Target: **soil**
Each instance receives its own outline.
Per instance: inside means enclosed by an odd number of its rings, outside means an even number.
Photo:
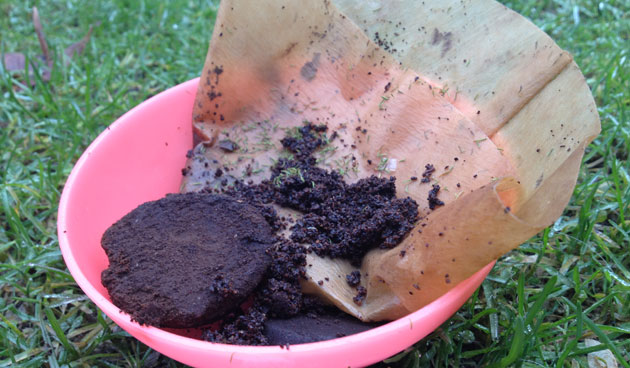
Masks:
[[[162,327],[195,327],[209,323],[237,306],[250,295],[261,281],[272,260],[267,251],[277,242],[271,227],[257,208],[223,195],[189,193],[168,195],[160,200],[144,203],[110,227],[102,237],[102,245],[109,259],[110,265],[102,274],[102,283],[107,289],[114,304],[129,314],[139,323]]]

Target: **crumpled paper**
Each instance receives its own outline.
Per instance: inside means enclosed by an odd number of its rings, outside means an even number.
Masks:
[[[357,292],[345,282],[345,275],[356,269],[347,262],[309,255],[304,292],[315,293],[365,322],[398,318],[426,305],[493,260],[527,240],[559,217],[571,196],[586,145],[599,133],[600,126],[595,104],[582,75],[570,56],[526,19],[494,1],[406,1],[316,0],[281,2],[266,0],[223,0],[219,10],[195,102],[192,120],[199,154],[206,159],[192,158],[187,165],[194,173],[181,184],[184,192],[214,184],[203,175],[206,164],[230,167],[232,175],[258,181],[269,175],[267,169],[281,153],[279,141],[290,127],[300,126],[304,120],[325,124],[340,137],[335,149],[317,153],[320,166],[343,173],[349,183],[370,175],[396,176],[398,196],[410,196],[420,204],[421,221],[403,242],[391,250],[372,250],[365,258],[361,267],[362,283],[368,290],[367,299],[359,306],[351,299]],[[431,212],[426,199],[433,184],[441,186],[440,198],[446,204]],[[428,163],[436,168],[430,184],[409,178],[421,176]],[[237,144],[233,151],[218,148],[225,139]]]

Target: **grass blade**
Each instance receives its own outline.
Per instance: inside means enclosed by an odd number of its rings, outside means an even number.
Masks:
[[[630,357],[624,357],[615,344],[609,339],[608,335],[601,330],[592,320],[585,316],[583,318],[584,322],[588,327],[592,331],[597,335],[601,343],[605,345],[615,356],[621,365],[626,368],[630,368]]]
[[[64,347],[73,357],[77,357],[78,354],[75,348],[70,342],[67,338],[53,312],[51,308],[45,308],[44,311],[47,317],[49,323],[61,343]]]

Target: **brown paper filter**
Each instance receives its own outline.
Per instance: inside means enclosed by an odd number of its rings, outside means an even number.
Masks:
[[[255,181],[268,176],[267,169],[281,153],[279,139],[304,120],[325,124],[339,134],[342,145],[317,153],[321,167],[341,171],[350,182],[372,174],[397,176],[398,196],[412,196],[420,205],[421,221],[407,238],[394,249],[371,251],[363,261],[362,282],[368,289],[367,299],[360,307],[351,300],[357,292],[346,284],[344,276],[354,270],[347,262],[309,255],[308,280],[303,283],[304,291],[317,294],[364,321],[398,318],[427,304],[493,260],[522,243],[555,220],[569,201],[585,146],[599,133],[599,120],[590,92],[569,54],[558,48],[548,36],[522,17],[494,1],[422,1],[367,2],[358,0],[317,0],[282,2],[266,0],[223,0],[219,11],[194,106],[193,123],[196,139],[204,142],[195,148],[206,156],[188,161],[193,174],[182,183],[182,191],[193,191],[214,182],[203,175],[205,165],[230,166],[232,173],[253,172]],[[429,162],[438,169],[432,178],[443,188],[439,198],[447,204],[431,213],[425,200],[432,185],[408,180],[413,176],[420,176]],[[218,142],[226,137],[238,143],[238,149],[230,153],[218,148]],[[331,281],[320,285],[316,281],[327,279]]]

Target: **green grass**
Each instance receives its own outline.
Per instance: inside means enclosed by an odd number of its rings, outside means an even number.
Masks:
[[[57,56],[50,81],[45,84],[37,74],[29,78],[0,71],[0,157],[2,179],[0,193],[0,366],[176,366],[180,365],[139,343],[111,322],[83,294],[69,274],[61,258],[56,235],[56,213],[61,189],[74,163],[88,144],[115,118],[153,94],[198,75],[202,67],[216,7],[205,1],[112,1],[88,2],[70,1],[12,2],[0,0],[0,52],[23,52],[33,60],[40,52],[30,19],[30,7],[37,4],[51,50]],[[502,259],[472,298],[448,321],[415,347],[379,365],[402,367],[446,366],[469,367],[587,367],[587,352],[609,348],[623,367],[630,358],[630,195],[628,153],[630,149],[630,9],[628,0],[597,3],[583,0],[530,0],[505,2],[550,34],[562,47],[572,52],[595,96],[602,122],[602,133],[588,149],[572,201],[561,218],[554,225]],[[61,56],[65,47],[83,37],[90,25],[98,23],[84,53],[64,68]],[[584,339],[598,339],[603,345],[587,349]]]

